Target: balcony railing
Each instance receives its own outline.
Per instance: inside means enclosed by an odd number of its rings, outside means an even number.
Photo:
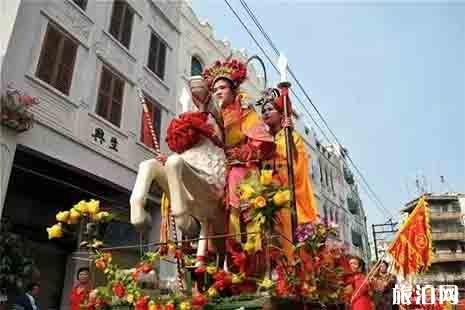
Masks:
[[[459,211],[455,212],[431,212],[430,215],[431,219],[434,220],[460,220],[462,216],[462,213]]]
[[[433,232],[432,234],[433,240],[465,240],[465,232],[461,231],[459,232]]]
[[[437,284],[446,283],[450,284],[456,282],[461,282],[465,281],[465,274],[452,273],[448,273],[441,272],[433,274],[423,275],[422,275],[417,278],[417,283],[432,284]]]
[[[435,253],[432,260],[432,263],[436,263],[451,262],[464,261],[465,263],[465,253]]]

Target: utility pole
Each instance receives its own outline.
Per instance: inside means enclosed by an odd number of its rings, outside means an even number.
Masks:
[[[388,238],[384,238],[385,233],[386,234],[391,234],[391,235],[395,234],[398,230],[397,226],[398,222],[393,222],[390,218],[386,223],[382,224],[372,224],[372,230],[375,253],[376,260],[380,259],[379,258],[378,251],[378,241],[383,241],[387,239]]]

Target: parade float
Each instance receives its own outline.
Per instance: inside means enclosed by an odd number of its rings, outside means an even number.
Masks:
[[[87,250],[91,267],[105,275],[105,285],[95,288],[82,308],[89,309],[134,309],[138,310],[241,309],[342,309],[347,293],[343,288],[347,269],[347,254],[336,240],[337,230],[334,225],[317,220],[299,224],[297,218],[293,166],[292,127],[285,127],[288,181],[285,185],[276,178],[276,171],[261,164],[260,152],[255,149],[256,145],[241,144],[227,147],[239,134],[229,136],[224,133],[233,122],[229,119],[231,115],[240,119],[241,128],[253,123],[254,110],[247,105],[239,91],[233,101],[238,110],[224,114],[221,105],[212,104],[211,94],[212,86],[218,78],[227,79],[236,87],[246,79],[248,66],[234,59],[218,62],[204,72],[204,76],[191,79],[189,97],[197,108],[193,112],[184,108],[182,114],[172,120],[168,128],[166,141],[173,153],[167,157],[161,153],[144,98],[140,91],[141,102],[144,108],[145,130],[151,135],[156,157],[141,163],[131,197],[131,222],[140,230],[153,222],[144,206],[153,182],[164,192],[161,203],[160,241],[144,247],[145,251],[139,263],[131,269],[123,269],[114,262],[112,252],[101,240],[100,227],[112,219],[112,213],[96,200],[80,201],[69,210],[60,212],[55,216],[58,222],[47,230],[50,239],[60,238],[79,227],[84,232],[80,248]],[[157,282],[161,259],[176,264],[176,287],[170,290],[162,289]],[[289,118],[291,106],[287,91],[290,86],[285,77],[287,62],[281,59],[280,66],[283,73],[279,87],[280,98],[285,117]],[[292,221],[292,236],[284,236],[274,228],[279,222],[279,213],[288,210]],[[231,167],[240,160],[247,161],[240,179],[231,193]],[[236,217],[237,231],[230,229],[233,211],[224,204],[234,195],[241,213]],[[249,126],[244,139],[254,134],[258,141],[273,142],[257,127]],[[267,90],[258,102],[277,100],[275,92]],[[283,242],[293,245],[291,253],[283,251]],[[155,285],[148,286],[143,283],[149,277]],[[189,106],[185,98],[181,105],[185,107]]]

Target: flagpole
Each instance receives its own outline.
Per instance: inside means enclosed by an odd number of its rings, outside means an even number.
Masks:
[[[285,138],[285,142],[287,162],[288,180],[289,189],[291,194],[290,204],[291,212],[292,237],[293,243],[297,243],[295,233],[298,223],[297,213],[296,206],[295,187],[294,170],[293,164],[294,154],[292,153],[296,150],[292,146],[294,145],[293,136],[293,130],[291,126],[287,126],[284,128]],[[281,76],[281,82],[277,85],[283,97],[284,113],[284,120],[290,120],[292,116],[292,111],[289,111],[288,100],[288,91],[291,84],[287,79],[287,61],[286,57],[282,54],[279,56],[278,65]]]
[[[412,212],[403,223],[402,226],[397,232],[391,243],[391,244],[388,248],[383,254],[383,255],[377,262],[365,279],[362,284],[358,289],[352,296],[351,300],[352,302],[353,297],[358,293],[365,283],[369,281],[369,279],[373,276],[374,272],[378,270],[380,265],[380,264],[387,255],[387,254],[392,247],[394,243],[399,237],[402,232],[404,227],[414,210],[418,207],[420,202],[422,202],[422,200],[425,200],[424,202],[427,203],[425,197],[423,194],[418,200],[417,204],[413,210],[412,211]],[[403,274],[401,275],[405,278],[407,278],[407,275]]]

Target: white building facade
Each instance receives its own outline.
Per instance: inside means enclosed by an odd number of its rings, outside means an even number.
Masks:
[[[41,292],[39,303],[43,309],[67,309],[70,286],[74,283],[76,268],[87,263],[76,259],[77,239],[75,235],[62,242],[48,241],[45,228],[53,224],[56,211],[70,208],[81,199],[100,198],[103,207],[117,212],[119,222],[108,227],[105,233],[106,242],[111,245],[138,243],[140,236],[129,223],[129,197],[140,161],[154,157],[154,152],[143,144],[142,137],[142,110],[137,91],[139,86],[150,105],[156,131],[163,134],[168,122],[176,113],[177,54],[180,37],[178,5],[164,1],[113,0],[109,1],[84,0],[22,1],[6,1],[10,20],[2,39],[1,93],[5,94],[7,85],[12,84],[17,89],[39,99],[40,104],[30,108],[36,120],[32,129],[19,133],[13,127],[1,126],[0,138],[1,152],[1,192],[0,217],[13,222],[14,232],[22,236],[40,270]],[[129,262],[140,254],[129,251],[120,255],[121,263]],[[153,232],[142,237],[158,240],[158,228],[155,224]],[[162,150],[167,151],[166,145],[161,143]],[[158,213],[158,208],[153,208],[153,213]]]

